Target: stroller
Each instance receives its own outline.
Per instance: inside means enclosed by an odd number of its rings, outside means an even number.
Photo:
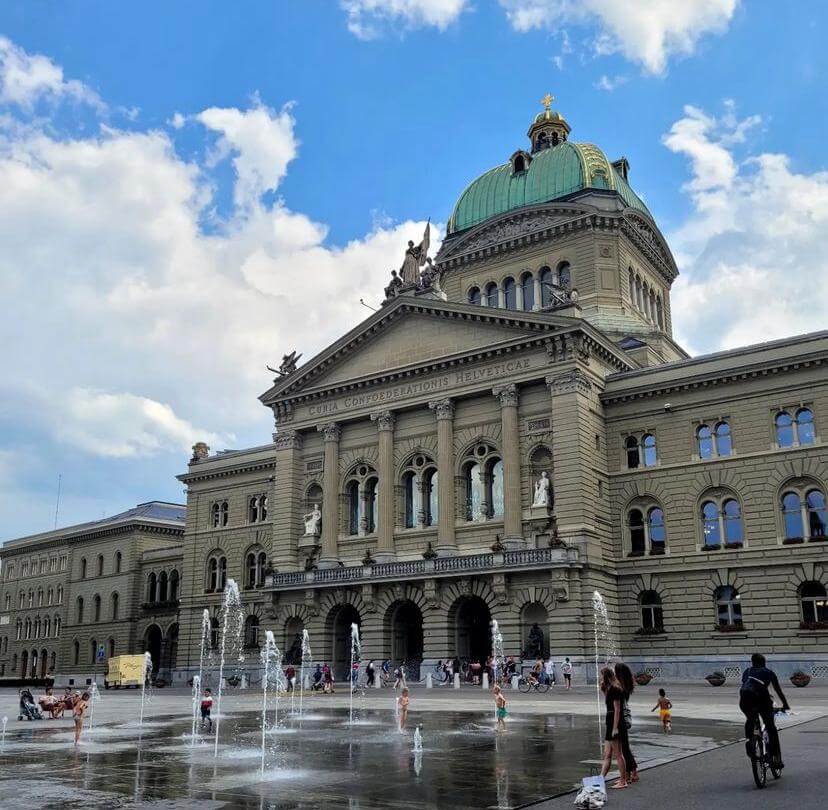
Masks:
[[[31,693],[28,689],[22,689],[20,692],[19,711],[18,720],[43,720],[41,711],[36,705],[33,697]]]

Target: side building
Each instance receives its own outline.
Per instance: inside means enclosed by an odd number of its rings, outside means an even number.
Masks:
[[[182,571],[181,544],[185,520],[185,506],[153,501],[104,519],[5,542],[0,550],[2,577],[0,593],[0,682],[52,678],[58,683],[84,684],[96,674],[100,683],[109,656],[151,650],[156,671],[167,678],[176,666],[179,597]]]

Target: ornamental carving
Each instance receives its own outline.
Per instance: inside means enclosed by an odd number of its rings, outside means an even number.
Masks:
[[[273,440],[277,451],[292,449],[301,449],[303,444],[302,437],[300,433],[294,430],[281,430],[273,434]]]
[[[499,398],[502,407],[517,407],[518,403],[518,392],[515,384],[508,384],[493,389],[493,395]]]
[[[584,362],[588,361],[591,355],[589,344],[582,334],[565,334],[552,337],[545,346],[549,362],[555,363],[567,360],[578,360]]]
[[[445,399],[443,400],[428,402],[428,407],[434,412],[437,420],[449,419],[453,419],[454,415],[454,402],[450,399]]]
[[[391,411],[385,410],[387,411],[375,412],[370,415],[371,420],[377,423],[378,430],[383,431],[393,431],[396,419],[395,414]]]
[[[317,426],[317,430],[323,433],[323,439],[327,442],[338,442],[341,435],[341,426],[335,422],[331,422]]]
[[[552,395],[575,392],[578,393],[588,393],[593,386],[584,372],[576,368],[562,374],[553,376],[546,377],[546,382]]]

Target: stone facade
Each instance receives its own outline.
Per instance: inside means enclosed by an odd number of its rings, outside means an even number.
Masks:
[[[563,197],[503,211],[463,231],[450,231],[434,261],[441,281],[393,289],[381,309],[297,370],[290,366],[259,399],[276,417],[272,443],[213,455],[200,443],[181,481],[187,486],[186,527],[175,545],[149,547],[147,535],[135,530],[135,553],[117,584],[131,605],[130,626],[71,627],[60,643],[88,645],[122,629],[115,644],[137,651],[164,639],[158,665],[183,681],[198,667],[205,609],[211,622],[211,644],[216,644],[225,580],[238,581],[245,609],[246,666],[257,667],[260,634],[271,629],[281,650],[290,652],[301,629],[308,629],[315,660],[332,662],[339,677],[346,673],[351,622],[360,624],[364,657],[427,666],[446,657],[477,658],[489,655],[491,620],[498,621],[507,654],[530,658],[541,629],[543,650],[587,670],[594,657],[593,597],[597,590],[606,602],[615,652],[663,677],[700,677],[716,667],[732,673],[754,649],[764,650],[782,671],[801,668],[817,677],[828,677],[828,569],[825,500],[828,458],[824,437],[828,415],[828,332],[691,359],[672,338],[671,286],[678,272],[667,243],[627,184],[629,166],[622,161],[611,185],[587,183]],[[90,606],[99,585],[78,575],[78,543],[62,540],[70,561],[62,621],[71,625],[78,596]],[[180,573],[179,604],[142,608],[150,575],[174,569]],[[533,488],[544,471],[553,483],[550,507],[533,507]],[[112,541],[89,541],[87,560],[111,559]]]

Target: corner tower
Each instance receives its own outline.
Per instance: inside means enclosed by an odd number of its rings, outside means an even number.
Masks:
[[[443,287],[449,299],[488,306],[582,316],[606,334],[644,366],[687,357],[672,338],[670,289],[678,273],[673,256],[650,211],[629,184],[629,163],[624,157],[611,162],[595,144],[571,141],[571,126],[561,114],[552,108],[549,94],[542,101],[545,109],[534,118],[528,130],[529,150],[517,149],[508,161],[485,172],[469,184],[455,204],[436,263],[443,272]]]

